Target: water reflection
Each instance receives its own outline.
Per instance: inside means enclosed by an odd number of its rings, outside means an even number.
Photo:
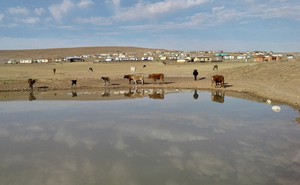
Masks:
[[[225,91],[219,90],[212,90],[211,95],[211,100],[214,102],[220,103],[224,103],[225,99]]]
[[[154,89],[148,94],[149,98],[154,99],[164,99],[164,97],[165,91],[162,89]]]
[[[1,173],[0,184],[21,184],[25,185],[42,184],[78,185],[83,184],[164,184],[168,185],[177,184],[253,184],[257,185],[274,184],[300,184],[300,126],[292,122],[293,118],[297,117],[298,113],[282,105],[281,113],[275,113],[270,109],[270,105],[256,103],[244,100],[227,97],[226,103],[221,106],[210,101],[211,93],[199,92],[198,101],[194,101],[190,96],[196,92],[189,91],[184,93],[167,94],[162,101],[151,101],[147,98],[135,100],[110,101],[36,101],[32,104],[27,101],[11,102],[3,102],[0,108],[0,167]]]
[[[105,88],[104,91],[103,93],[102,91],[102,97],[110,97],[110,89],[109,88]]]
[[[29,95],[29,99],[28,97],[29,101],[37,100],[36,99],[36,98],[33,93],[33,90],[30,90]]]
[[[194,99],[198,99],[199,96],[197,92],[197,88],[196,90],[195,88],[193,96]]]
[[[77,97],[77,92],[76,91],[72,91],[72,93],[71,91],[72,97]]]
[[[124,93],[125,98],[126,97],[133,98],[143,98],[144,96],[144,89],[140,89],[136,87],[134,88],[129,87],[128,91]]]

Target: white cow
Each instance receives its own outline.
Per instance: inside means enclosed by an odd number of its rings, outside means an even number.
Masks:
[[[144,84],[144,76],[141,74],[134,74],[136,75],[132,75],[131,77],[135,84],[137,85],[137,81],[141,81],[142,84]]]
[[[130,69],[130,70],[133,74],[136,70],[136,67],[135,66],[131,66]]]

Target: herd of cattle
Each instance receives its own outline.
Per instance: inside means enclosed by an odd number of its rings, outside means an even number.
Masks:
[[[139,81],[142,84],[144,84],[144,74],[139,74],[135,73],[137,67],[133,66],[129,68],[132,74],[128,74],[124,75],[123,79],[128,79],[130,85],[132,81],[133,81],[135,85],[137,85]],[[225,83],[224,76],[220,75],[215,75],[211,77],[211,86],[217,88],[217,87],[221,88],[221,87],[225,88]],[[154,84],[155,83],[158,81],[160,81],[160,83],[164,84],[164,81],[165,77],[163,73],[154,73],[148,75],[148,79],[152,79]],[[103,81],[105,86],[109,86],[110,84],[110,77],[106,76],[102,76],[101,78]],[[32,90],[33,89],[33,85],[35,84],[37,80],[35,79],[30,79],[32,78],[28,79],[29,88]],[[77,84],[77,80],[71,80],[71,86],[76,86]],[[196,80],[198,74],[197,70],[194,70],[193,74]],[[213,70],[218,70],[218,65],[214,65]],[[90,67],[88,70],[91,72],[93,72],[93,68]],[[56,72],[56,70],[54,67],[53,69],[53,74],[57,73]],[[143,68],[147,66],[145,65],[144,65]]]

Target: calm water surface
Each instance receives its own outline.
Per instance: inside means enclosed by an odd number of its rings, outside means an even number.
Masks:
[[[270,105],[235,98],[227,97],[225,103],[217,103],[211,100],[211,94],[206,92],[198,92],[198,97],[192,91],[165,95],[163,100],[145,98],[108,101],[12,101],[0,102],[0,184],[7,185],[15,184],[30,185],[92,185],[96,184],[111,185],[197,185],[201,184],[240,185],[253,185],[300,184],[300,125],[294,120],[300,116],[298,112],[286,106],[281,106],[281,111],[277,113],[272,110]]]

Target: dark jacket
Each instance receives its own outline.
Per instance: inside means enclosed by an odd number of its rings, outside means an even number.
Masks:
[[[198,71],[196,69],[193,71],[193,75],[196,76],[198,75]]]

